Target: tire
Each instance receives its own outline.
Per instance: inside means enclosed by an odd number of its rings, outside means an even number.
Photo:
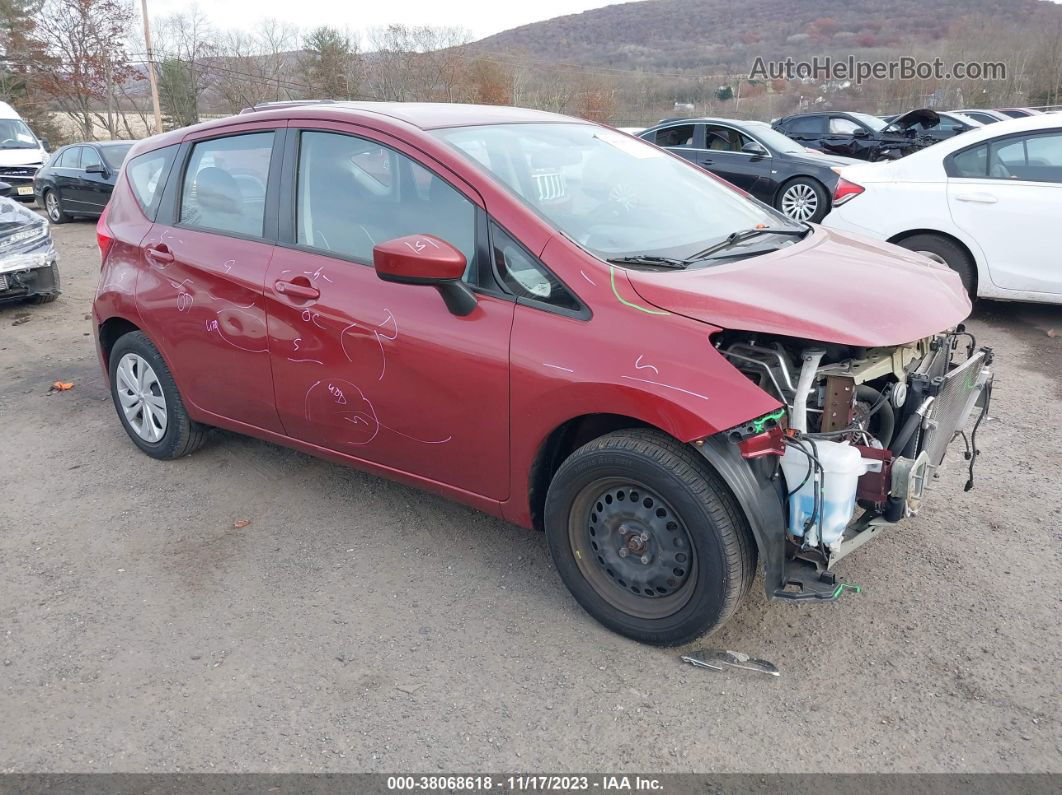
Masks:
[[[909,250],[924,254],[957,272],[967,293],[971,300],[975,300],[977,286],[975,265],[965,250],[955,242],[943,236],[931,234],[916,234],[898,241],[896,244]]]
[[[44,192],[43,197],[44,205],[46,214],[50,222],[54,224],[61,224],[66,223],[72,219],[62,208],[61,195],[57,190],[49,189]]]
[[[719,628],[733,613],[749,587],[755,572],[755,552],[748,525],[736,502],[719,477],[695,451],[660,432],[646,428],[613,432],[585,444],[562,463],[548,489],[544,514],[548,547],[561,578],[580,605],[601,624],[624,636],[645,643],[667,646],[684,644]]]
[[[830,211],[830,198],[824,186],[813,178],[799,177],[787,181],[778,191],[775,204],[776,208],[788,217],[797,221],[818,223]]]
[[[172,460],[191,453],[200,448],[205,440],[209,428],[190,419],[166,363],[157,349],[142,332],[130,332],[117,340],[110,353],[110,375],[112,400],[120,420],[131,440],[147,455],[162,460]],[[135,394],[137,388],[141,390],[143,398]],[[127,412],[126,403],[132,407]],[[143,412],[146,405],[148,416]]]

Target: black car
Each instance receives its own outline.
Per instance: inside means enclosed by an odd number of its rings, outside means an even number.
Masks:
[[[0,182],[0,304],[12,301],[30,301],[36,303],[45,303],[55,300],[60,293],[57,256],[50,233],[48,222],[37,213],[10,198],[14,189],[7,182]]]
[[[717,175],[796,220],[818,222],[829,212],[831,199],[839,177],[833,168],[853,164],[854,160],[811,152],[762,122],[707,118],[668,120],[640,133],[639,137],[671,151]]]
[[[919,133],[914,125],[923,124],[938,116],[933,110],[922,109],[901,115],[890,122],[864,113],[827,111],[792,115],[775,120],[773,128],[803,145],[819,151],[871,161],[896,159],[935,143],[936,139]]]
[[[52,223],[61,224],[76,216],[96,217],[101,214],[109,199],[122,163],[133,144],[130,140],[73,144],[57,150],[45,165],[37,171],[34,181],[34,191],[38,204],[43,207]]]
[[[954,112],[919,112],[918,116],[912,119],[907,128],[915,131],[916,136],[924,135],[937,141],[945,140],[983,125],[981,122]],[[892,123],[901,118],[905,113],[881,117],[885,122]]]

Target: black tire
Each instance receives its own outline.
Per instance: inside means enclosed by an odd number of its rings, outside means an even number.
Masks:
[[[111,350],[109,364],[112,400],[119,418],[132,441],[145,453],[154,458],[165,460],[175,459],[193,452],[202,446],[209,428],[190,419],[166,363],[152,342],[141,331],[127,333],[119,338]],[[159,392],[165,401],[165,428],[159,439],[152,441],[143,438],[127,417],[119,395],[119,384],[118,367],[128,353],[147,362],[157,381]]]
[[[946,237],[933,234],[916,234],[898,241],[896,244],[909,250],[924,254],[941,262],[957,272],[971,300],[976,298],[977,279],[975,266],[967,252],[957,243]]]
[[[584,445],[563,462],[549,486],[544,512],[546,534],[551,556],[565,585],[584,609],[607,628],[635,640],[656,645],[681,645],[717,629],[732,615],[750,585],[755,573],[755,549],[746,520],[728,489],[703,458],[687,446],[656,430],[633,429],[610,433]]]
[[[56,189],[47,189],[42,195],[45,212],[50,222],[57,225],[69,222],[72,218],[64,210],[62,206],[61,195]]]
[[[775,202],[776,208],[788,217],[798,221],[818,223],[824,218],[831,208],[830,197],[824,186],[815,179],[807,177],[798,177],[789,180],[779,188]],[[814,210],[806,217],[800,217],[801,213],[795,213],[795,206],[806,206],[814,201]],[[796,205],[798,193],[802,195],[805,204]],[[789,198],[793,199],[794,206],[787,210],[784,205],[790,205]]]

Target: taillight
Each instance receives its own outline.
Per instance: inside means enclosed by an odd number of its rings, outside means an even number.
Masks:
[[[109,251],[115,241],[107,224],[107,217],[109,210],[109,203],[105,208],[98,221],[96,229],[97,241],[101,256],[101,267],[106,262]]]
[[[866,191],[864,187],[843,178],[839,178],[833,197],[833,207],[839,206]]]

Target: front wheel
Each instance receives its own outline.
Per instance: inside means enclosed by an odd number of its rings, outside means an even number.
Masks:
[[[896,242],[899,246],[921,254],[941,264],[947,265],[959,275],[963,286],[971,300],[975,300],[977,295],[976,274],[975,267],[970,257],[962,247],[950,239],[939,235],[931,234],[916,234]]]
[[[545,505],[545,526],[550,552],[562,580],[582,607],[607,628],[638,641],[659,645],[680,645],[715,630],[730,617],[747,590],[754,573],[754,552],[748,525],[729,491],[707,463],[693,450],[660,432],[635,429],[611,433],[585,444],[562,464],[550,485]]]

